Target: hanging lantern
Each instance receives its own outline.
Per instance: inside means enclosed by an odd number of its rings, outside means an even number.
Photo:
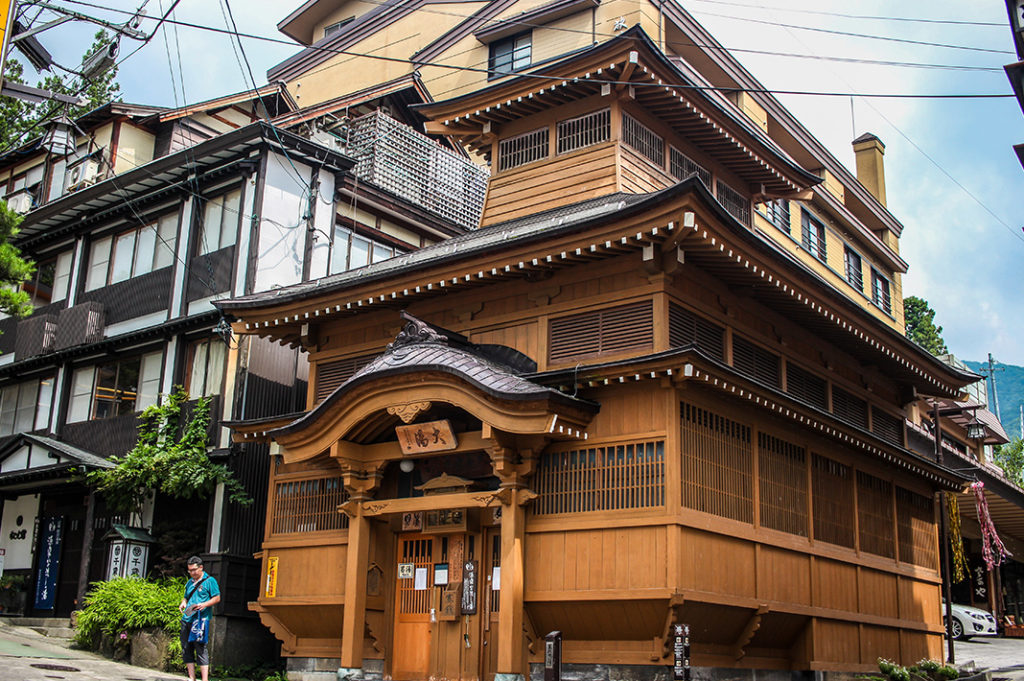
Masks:
[[[986,429],[984,424],[976,416],[972,421],[967,424],[967,438],[974,440],[983,440],[986,436]]]
[[[65,116],[61,116],[49,123],[40,143],[42,148],[57,156],[64,156],[74,151],[76,147],[74,123]]]

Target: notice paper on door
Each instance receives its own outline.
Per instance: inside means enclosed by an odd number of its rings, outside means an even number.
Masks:
[[[414,586],[414,590],[425,590],[428,588],[427,581],[427,575],[428,571],[426,567],[418,567],[415,569]]]

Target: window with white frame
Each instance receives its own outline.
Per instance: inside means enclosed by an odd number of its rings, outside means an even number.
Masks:
[[[73,375],[70,405],[67,419],[69,423],[95,419],[102,419],[140,411],[158,402],[162,365],[162,351],[149,353],[76,369]]]
[[[861,257],[849,246],[845,244],[844,249],[845,275],[848,282],[852,286],[859,292],[863,292],[863,284],[862,261]]]
[[[36,269],[31,278],[23,284],[23,289],[30,294],[33,306],[37,308],[63,300],[67,297],[71,273],[71,268],[74,252],[68,251],[54,258],[44,260],[37,264]]]
[[[330,264],[330,274],[347,271],[385,260],[394,256],[400,252],[393,246],[361,235],[348,228],[341,225],[335,225],[331,247]]]
[[[208,199],[204,204],[199,236],[199,254],[207,254],[235,244],[239,221],[241,189],[237,189],[219,196]]]
[[[892,309],[891,304],[891,290],[889,280],[874,268],[871,269],[872,292],[872,301],[887,314],[891,314]]]
[[[820,261],[825,262],[827,258],[825,231],[824,224],[804,210],[801,217],[802,229],[802,246]]]
[[[221,394],[225,370],[227,351],[227,345],[218,337],[196,341],[190,344],[188,350],[188,357],[187,374],[184,386],[191,397],[206,397]]]
[[[491,78],[504,75],[527,68],[531,64],[532,56],[532,33],[528,31],[493,42],[489,47],[489,59],[488,66]]]
[[[0,436],[4,436],[47,428],[50,424],[49,420],[53,391],[53,377],[47,377],[4,387],[0,392]]]
[[[93,290],[170,266],[174,262],[178,220],[178,213],[171,213],[143,226],[93,241],[90,248],[85,290]]]

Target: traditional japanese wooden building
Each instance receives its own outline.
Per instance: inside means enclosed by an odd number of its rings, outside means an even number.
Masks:
[[[311,369],[306,411],[286,417],[234,423],[236,440],[272,442],[261,597],[251,606],[279,639],[296,675],[330,671],[405,679],[507,679],[539,674],[546,633],[561,631],[564,664],[590,678],[651,679],[668,671],[672,625],[690,625],[694,666],[740,670],[869,670],[880,656],[909,662],[942,656],[936,492],[962,489],[964,477],[906,446],[905,410],[924,394],[953,400],[975,376],[949,367],[905,339],[888,298],[901,266],[892,233],[873,231],[838,201],[832,173],[811,173],[727,99],[701,87],[635,27],[608,41],[464,96],[419,107],[431,132],[449,134],[490,159],[492,172],[481,228],[408,254],[324,279],[216,303],[241,334],[258,334],[308,351]],[[840,276],[830,267],[825,246],[841,235],[867,256]],[[862,280],[870,264],[874,300],[842,287]],[[804,238],[790,248],[789,224],[801,224]],[[891,219],[879,203],[873,210],[880,224]]]

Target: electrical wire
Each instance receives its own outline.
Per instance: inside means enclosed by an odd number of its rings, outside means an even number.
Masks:
[[[779,12],[797,13],[865,20],[871,20],[953,25],[977,26],[1007,28],[1006,22],[986,22],[948,19],[934,19],[914,17],[901,17],[874,15],[862,15],[798,8],[771,7],[753,3],[736,2],[725,0],[689,0],[693,2],[701,2],[710,4],[762,9],[766,11]]]

